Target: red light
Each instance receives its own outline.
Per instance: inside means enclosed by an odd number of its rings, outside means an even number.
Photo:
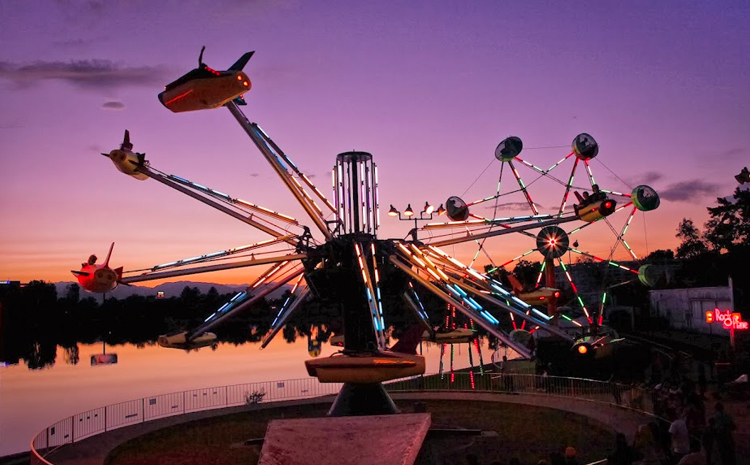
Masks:
[[[579,345],[581,346],[578,346],[577,350],[579,353],[580,354],[585,354],[589,351],[588,350],[587,346],[583,345]]]
[[[604,203],[604,207],[607,209],[611,208],[612,206],[612,202],[610,201],[608,201]]]
[[[709,323],[713,323],[714,321],[714,312],[712,311],[707,311],[705,314],[706,322]]]
[[[540,300],[545,300],[545,296],[540,296]]]
[[[248,81],[244,81],[243,84],[245,87],[248,87],[249,85]]]
[[[557,298],[560,296],[560,292],[558,291],[554,293],[554,297]]]

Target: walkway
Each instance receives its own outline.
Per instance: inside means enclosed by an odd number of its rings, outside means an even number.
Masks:
[[[630,440],[638,425],[650,421],[651,417],[646,414],[613,405],[571,398],[541,395],[461,392],[422,392],[399,393],[395,392],[390,393],[394,400],[465,400],[501,402],[536,406],[567,411],[583,415],[602,423],[615,431],[624,433]],[[139,436],[170,426],[202,419],[262,408],[275,408],[285,406],[321,403],[332,403],[333,395],[327,397],[262,404],[250,407],[244,406],[212,410],[170,417],[138,424],[103,433],[63,447],[46,457],[56,465],[103,465],[106,457],[117,446]]]

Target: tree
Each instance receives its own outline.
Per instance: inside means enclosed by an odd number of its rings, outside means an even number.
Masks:
[[[678,259],[687,259],[694,258],[709,251],[708,247],[701,237],[699,230],[690,219],[683,218],[678,227],[678,232],[675,237],[682,239],[682,243],[678,246],[676,255]]]
[[[525,260],[520,260],[513,269],[513,275],[523,284],[525,288],[532,288],[535,286],[541,267],[541,262],[532,262]]]
[[[669,249],[660,249],[650,253],[650,254],[644,258],[644,262],[649,263],[671,262],[675,260],[675,255],[673,251]]]
[[[706,229],[705,239],[716,251],[731,251],[739,246],[747,246],[750,242],[750,190],[743,190],[737,187],[732,198],[721,197],[717,199],[718,206],[707,208],[711,218],[705,225]]]
[[[76,283],[72,283],[66,287],[66,291],[65,300],[72,304],[77,304],[80,299],[80,286]]]

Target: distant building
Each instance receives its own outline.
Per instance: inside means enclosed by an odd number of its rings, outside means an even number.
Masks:
[[[723,330],[715,323],[711,324],[706,321],[706,313],[717,309],[734,311],[733,287],[731,277],[726,286],[677,289],[653,290],[649,292],[650,304],[653,315],[667,318],[672,328],[690,330],[703,333],[717,333]]]

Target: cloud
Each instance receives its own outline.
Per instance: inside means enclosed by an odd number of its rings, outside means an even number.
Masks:
[[[663,174],[653,171],[649,171],[640,176],[637,182],[629,183],[634,185],[641,184],[650,184],[656,182],[660,180],[664,177]]]
[[[736,147],[732,148],[717,153],[717,157],[721,158],[738,159],[743,154],[747,151],[747,148]]]
[[[57,41],[53,42],[54,45],[64,48],[81,48],[92,44],[95,41],[92,39],[82,39],[78,38],[80,39],[76,39]]]
[[[693,180],[685,181],[672,184],[665,189],[659,192],[660,197],[664,200],[673,201],[691,201],[698,200],[709,195],[716,195],[723,185],[715,183],[708,183],[698,179]]]
[[[36,85],[44,81],[53,80],[62,81],[86,90],[96,90],[138,86],[154,86],[163,85],[169,78],[166,68],[160,66],[156,67],[147,66],[135,67],[124,66],[111,61],[94,59],[65,62],[48,62],[40,61],[23,65],[0,61],[0,79],[10,80],[20,86],[27,87]]]
[[[122,102],[118,101],[108,101],[103,104],[101,108],[103,109],[112,110],[121,110],[125,109],[125,106]]]
[[[252,173],[251,172],[250,177],[256,177],[260,176],[259,173]]]
[[[22,124],[20,119],[14,119],[12,120],[4,121],[0,122],[0,129],[17,129],[25,127],[26,126]]]

